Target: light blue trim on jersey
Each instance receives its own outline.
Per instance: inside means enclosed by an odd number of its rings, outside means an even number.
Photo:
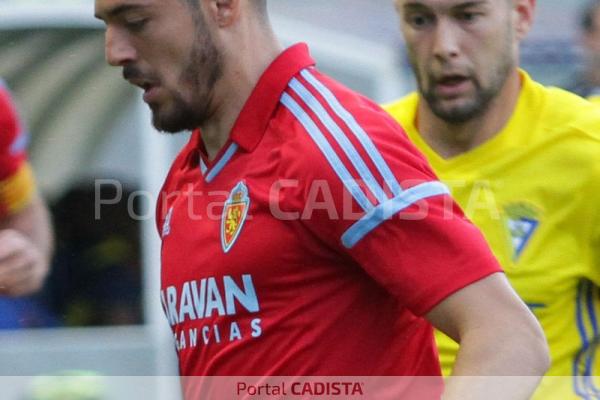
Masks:
[[[342,236],[342,244],[347,248],[352,248],[369,233],[375,229],[384,222],[392,217],[396,214],[423,199],[439,195],[447,195],[451,192],[442,182],[427,182],[403,191],[401,194],[369,211],[365,216],[351,226]]]
[[[221,158],[210,171],[207,175],[205,179],[207,183],[210,183],[222,170],[231,159],[239,147],[236,143],[232,143],[224,154]]]
[[[581,381],[581,375],[579,371],[580,369],[581,359],[587,350],[589,345],[585,329],[583,318],[582,294],[584,282],[582,281],[578,284],[576,299],[576,323],[581,338],[582,344],[580,351],[575,356],[573,364],[573,381],[575,393],[584,399],[588,399],[590,398],[580,385],[585,383]]]
[[[200,157],[200,163],[199,161],[200,170],[203,176],[205,176],[208,169],[202,157]]]
[[[309,90],[299,81],[294,77],[289,84],[291,88],[318,117],[323,124],[332,135],[350,160],[362,179],[381,204],[389,199],[381,186],[371,172],[356,149],[342,130],[331,117],[325,109]]]
[[[321,94],[331,107],[339,118],[343,120],[355,135],[371,158],[394,195],[397,196],[403,191],[395,176],[370,138],[363,129],[357,122],[353,116],[342,106],[333,93],[324,85],[316,79],[308,69],[301,71],[301,75]]]
[[[581,348],[577,353],[573,361],[573,385],[576,394],[584,399],[600,399],[600,391],[593,382],[593,368],[594,360],[598,346],[599,335],[598,322],[594,305],[594,284],[588,280],[582,280],[577,287],[576,308],[576,315],[577,329],[581,338]],[[588,330],[585,325],[586,311],[592,330],[588,338]]]
[[[325,156],[327,160],[335,172],[340,178],[347,189],[353,196],[365,212],[372,210],[374,206],[352,177],[350,173],[339,158],[318,127],[310,117],[288,93],[282,93],[281,102],[299,121]]]
[[[12,143],[9,148],[9,152],[13,155],[26,151],[26,150],[28,146],[30,137],[27,131],[21,131],[18,135],[17,137]]]
[[[592,367],[595,354],[598,349],[598,324],[594,308],[593,297],[593,292],[594,286],[592,282],[587,280],[582,280],[579,284],[577,289],[576,304],[576,323],[582,342],[582,346],[580,350],[576,355],[574,359],[573,368],[574,390],[577,395],[584,399],[600,399],[600,392],[593,382],[593,372]],[[592,327],[592,335],[588,338],[585,322],[585,311],[587,311],[589,321]]]

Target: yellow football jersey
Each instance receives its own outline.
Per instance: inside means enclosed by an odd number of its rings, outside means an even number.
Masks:
[[[425,155],[440,178],[449,185],[456,200],[485,236],[515,289],[539,319],[549,342],[552,364],[547,375],[563,377],[544,379],[534,399],[555,399],[600,398],[600,370],[600,356],[597,352],[600,336],[600,107],[558,88],[547,88],[533,81],[526,73],[521,72],[523,84],[515,112],[500,133],[477,148],[449,159],[442,159],[420,136],[415,125],[419,96],[414,93],[386,107],[393,117],[402,124],[410,138]],[[449,374],[458,345],[437,331],[436,335],[444,374]]]
[[[588,99],[591,101],[597,104],[600,104],[600,96],[592,96]]]

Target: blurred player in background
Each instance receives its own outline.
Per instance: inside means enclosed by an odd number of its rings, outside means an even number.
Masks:
[[[583,70],[573,84],[569,89],[583,97],[588,97],[595,101],[600,101],[600,0],[591,0],[583,9],[581,13],[580,22],[581,36],[584,53],[584,61]]]
[[[541,322],[549,342],[552,362],[548,375],[578,376],[555,381],[558,386],[542,383],[536,399],[568,399],[588,396],[597,392],[598,383],[591,377],[600,373],[600,357],[595,357],[600,339],[599,319],[600,249],[600,108],[573,94],[556,88],[547,88],[532,80],[525,71],[519,69],[519,44],[533,24],[535,0],[396,0],[402,31],[419,90],[388,106],[388,110],[405,128],[409,137],[425,155],[440,178],[451,186],[453,194],[468,216],[480,227],[514,287]],[[458,346],[448,337],[438,333],[437,337],[444,374],[449,374],[454,362]]]
[[[174,163],[159,198],[157,213],[162,243],[162,302],[177,342],[181,374],[189,376],[356,376],[439,375],[431,328],[424,318],[462,342],[457,373],[465,375],[537,375],[546,368],[545,342],[532,315],[508,285],[478,233],[451,201],[419,153],[407,142],[396,146],[401,130],[381,108],[318,72],[304,44],[284,50],[272,32],[265,0],[96,0],[96,16],[106,23],[106,56],[110,64],[123,68],[124,77],[143,90],[157,128],[169,132],[196,130]],[[446,399],[491,398],[488,387],[456,384],[448,384]],[[517,389],[523,397],[534,389],[537,380]],[[186,387],[187,398],[199,398],[192,387]]]
[[[40,318],[35,308],[28,299],[16,298],[33,294],[41,288],[48,273],[53,241],[49,217],[45,204],[36,190],[32,170],[26,159],[27,134],[15,108],[8,90],[0,80],[0,327],[7,328],[25,327],[38,324],[34,319]]]

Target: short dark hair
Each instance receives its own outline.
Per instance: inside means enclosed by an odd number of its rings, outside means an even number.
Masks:
[[[598,25],[597,27],[596,15],[600,9],[600,0],[591,0],[583,9],[581,14],[580,23],[582,30],[587,33],[591,33],[596,29],[600,28]]]

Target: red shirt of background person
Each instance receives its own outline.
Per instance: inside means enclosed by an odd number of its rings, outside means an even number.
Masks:
[[[48,272],[53,239],[47,210],[45,204],[35,189],[35,184],[32,171],[26,159],[26,148],[28,137],[18,116],[10,94],[4,83],[0,81],[0,296],[19,296],[32,294],[40,289]]]

